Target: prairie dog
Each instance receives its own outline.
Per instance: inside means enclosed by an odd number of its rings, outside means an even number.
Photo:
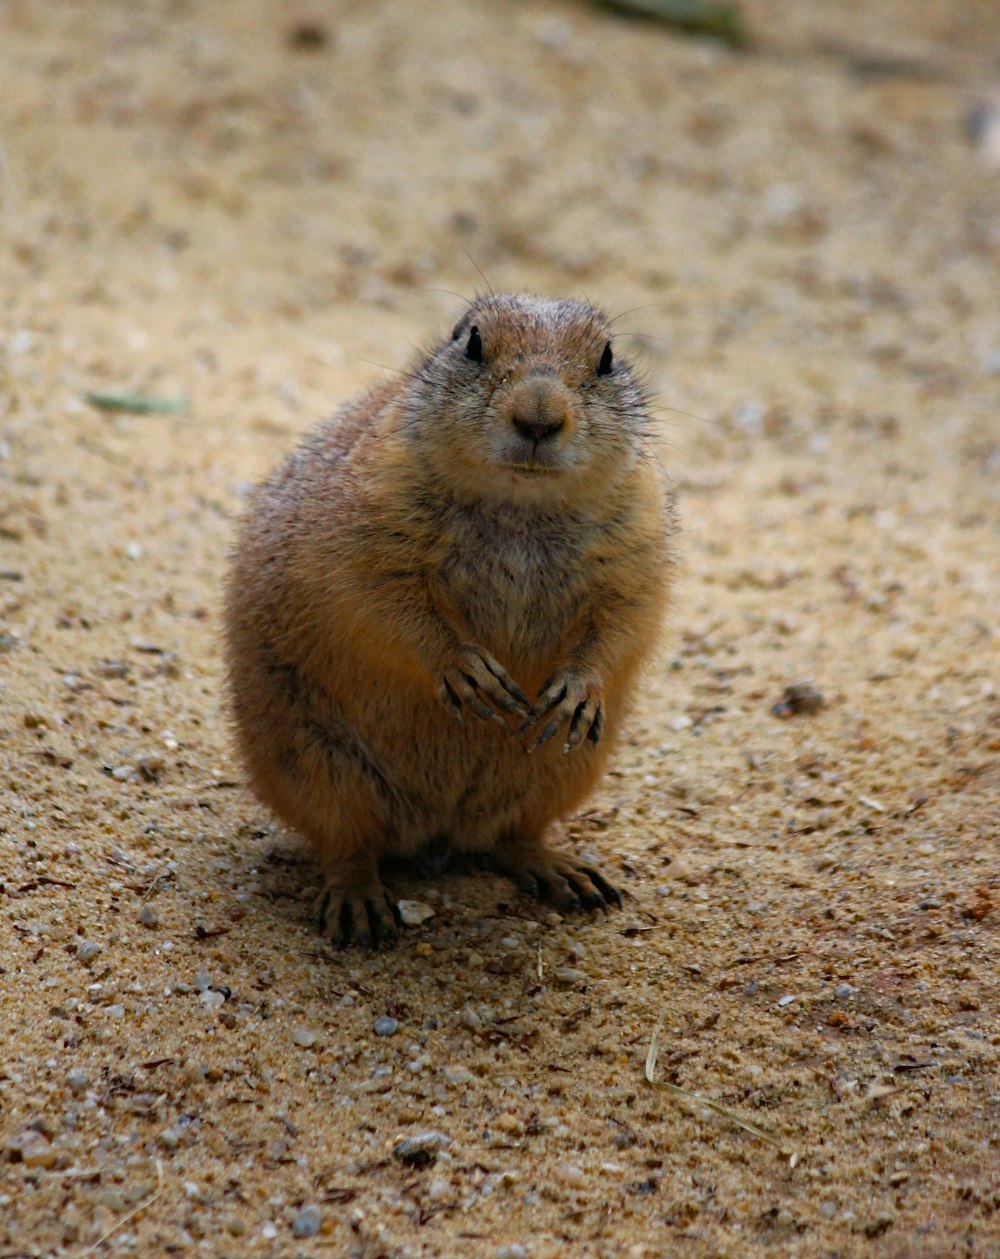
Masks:
[[[259,798],[310,841],[327,879],[318,909],[321,928],[335,944],[392,945],[399,919],[381,881],[380,864],[406,857],[440,868],[450,853],[467,854],[563,911],[619,905],[620,894],[600,872],[546,845],[549,824],[575,810],[594,788],[617,741],[640,674],[659,637],[671,575],[672,494],[655,452],[647,401],[632,366],[614,351],[608,317],[588,304],[523,295],[489,295],[473,301],[450,335],[405,374],[355,398],[304,441],[254,494],[242,525],[228,582],[225,619],[230,689],[239,748]]]

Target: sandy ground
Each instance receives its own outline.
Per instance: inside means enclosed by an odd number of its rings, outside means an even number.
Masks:
[[[961,125],[999,66],[1000,26],[993,2],[753,3],[757,48],[738,55],[576,3],[193,3],[0,3],[0,767],[0,1255],[69,1255],[102,1254],[424,1256],[1000,1256],[1000,417],[1000,183]],[[494,878],[457,877],[394,889],[435,909],[391,956],[333,955],[309,922],[315,867],[247,792],[230,749],[221,694],[218,594],[244,491],[320,416],[442,333],[482,280],[498,287],[587,296],[621,312],[621,343],[645,356],[683,517],[682,562],[669,637],[614,772],[569,834],[632,893],[624,910],[597,921],[557,919]],[[660,1075],[765,1128],[777,1146],[645,1083],[642,1063],[661,1019]],[[183,414],[111,415],[82,401],[94,389],[191,397]],[[810,678],[826,700],[820,712],[775,716],[784,687]],[[435,1163],[408,1166],[393,1149],[427,1131],[443,1134]]]

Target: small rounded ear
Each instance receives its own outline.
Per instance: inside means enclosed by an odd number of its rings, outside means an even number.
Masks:
[[[597,375],[606,375],[611,373],[613,366],[613,355],[611,343],[609,340],[605,346],[597,368]]]
[[[465,353],[468,358],[478,363],[483,362],[483,349],[481,337],[478,327],[474,325],[470,330],[469,337]]]
[[[452,342],[459,340],[468,330],[475,316],[474,308],[470,307],[465,310],[454,326],[450,338]]]

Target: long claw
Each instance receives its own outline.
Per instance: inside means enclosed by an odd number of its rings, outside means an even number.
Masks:
[[[461,709],[461,701],[446,675],[442,680],[440,690],[441,699],[448,712],[457,720],[459,724],[464,725],[464,720]]]
[[[621,893],[596,868],[581,865],[578,868],[590,881],[597,888],[607,905],[613,903],[616,907],[621,907],[623,903]]]
[[[536,714],[540,717],[545,715],[564,701],[567,695],[568,689],[567,683],[563,681],[551,694],[547,693],[554,684],[550,683],[539,692],[538,698],[539,704]]]
[[[530,701],[523,691],[498,663],[487,657],[483,657],[483,662],[486,668],[499,683],[518,707],[530,711],[532,706]]]
[[[469,693],[465,698],[466,705],[478,716],[483,719],[502,725],[504,725],[503,719],[494,711],[487,706],[483,701],[479,699],[475,692],[470,689]]]
[[[531,746],[530,751],[535,751],[553,737],[562,723],[561,719],[557,716],[547,724]]]

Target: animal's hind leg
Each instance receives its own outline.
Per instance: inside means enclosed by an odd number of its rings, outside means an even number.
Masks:
[[[370,750],[346,727],[329,700],[321,704],[297,687],[292,692],[295,703],[288,702],[288,694],[272,692],[268,716],[269,737],[265,749],[258,743],[248,749],[248,764],[259,796],[309,841],[327,878],[317,904],[320,929],[339,948],[355,942],[368,949],[394,945],[398,936],[399,916],[383,887],[378,868],[379,859],[393,841],[393,816],[398,794],[387,781]],[[285,666],[281,680],[292,670]]]

